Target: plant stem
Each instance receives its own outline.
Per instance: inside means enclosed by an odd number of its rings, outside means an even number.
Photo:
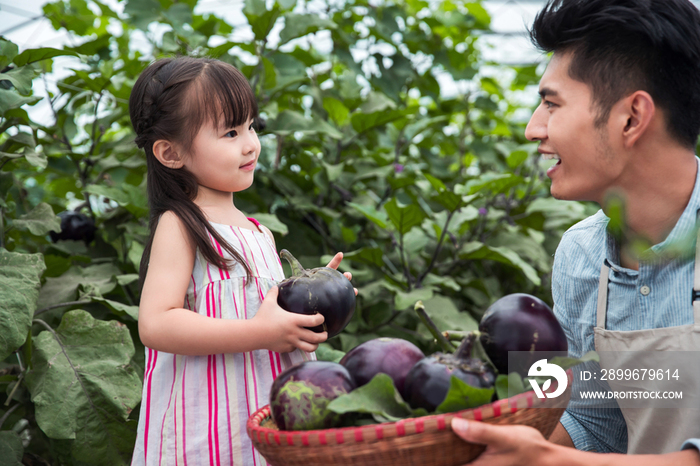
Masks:
[[[16,384],[8,396],[6,401],[4,405],[8,407],[15,393],[18,388],[24,377],[24,373],[25,372],[21,373],[16,383]],[[0,421],[0,425],[2,424]]]
[[[419,287],[424,279],[430,272],[433,268],[436,260],[439,253],[450,222],[453,216],[459,209],[458,209],[449,213],[440,237],[437,244],[436,248],[429,264],[425,271],[421,274],[417,280],[416,286]]]
[[[21,404],[17,403],[19,404],[16,404],[7,411],[0,419],[0,428],[1,428],[3,424],[7,419]],[[8,401],[12,398],[8,397]]]
[[[455,347],[450,343],[440,331],[425,311],[424,305],[421,301],[417,301],[415,305],[414,309],[423,323],[434,337],[443,351],[447,353],[452,353],[455,351]]]
[[[53,309],[70,306],[82,304],[86,304],[92,302],[89,300],[80,300],[82,301],[78,301],[66,302],[57,304],[50,306],[47,307],[35,312],[33,316],[37,316],[43,313]]]
[[[280,251],[280,257],[286,260],[290,264],[292,271],[292,276],[300,276],[306,271],[297,259],[288,251],[288,250],[284,249]]]

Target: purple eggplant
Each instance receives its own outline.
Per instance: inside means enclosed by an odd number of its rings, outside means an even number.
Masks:
[[[328,331],[328,338],[335,336],[341,332],[350,321],[354,313],[356,297],[351,282],[339,271],[326,267],[322,267],[306,270],[301,265],[287,250],[282,250],[280,256],[289,262],[293,272],[293,276],[284,280],[279,283],[278,305],[289,312],[310,315],[320,313],[325,319],[322,325],[310,329],[318,333]]]
[[[377,373],[384,373],[390,376],[400,394],[405,397],[404,388],[406,376],[413,366],[425,357],[422,351],[411,342],[398,338],[377,338],[363,343],[352,349],[340,360],[340,364],[347,368],[355,381],[358,387],[367,384]]]
[[[273,382],[270,395],[270,403],[273,420],[280,430],[304,430],[323,429],[337,427],[342,421],[342,416],[326,409],[327,405],[337,397],[350,392],[355,388],[355,383],[345,367],[337,363],[321,361],[307,361],[291,367],[278,375]]]
[[[476,335],[470,333],[463,341],[455,353],[436,353],[417,362],[409,372],[405,381],[406,400],[414,408],[424,408],[430,412],[434,412],[439,405],[444,401],[451,384],[451,377],[455,376],[462,381],[475,388],[492,388],[495,383],[496,375],[493,369],[480,359],[471,357],[472,347],[476,339]]]
[[[566,336],[551,309],[545,302],[531,295],[519,293],[502,297],[489,307],[483,316],[479,326],[481,334],[480,339],[486,353],[500,374],[507,374],[514,371],[526,377],[530,365],[538,359],[567,355],[568,346]],[[533,354],[532,361],[527,358],[519,358],[515,367],[509,368],[508,351],[527,352],[538,352],[540,356]]]

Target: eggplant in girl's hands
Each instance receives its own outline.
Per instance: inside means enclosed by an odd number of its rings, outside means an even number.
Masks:
[[[527,376],[528,369],[533,362],[543,357],[541,352],[550,352],[547,358],[557,356],[567,356],[568,344],[563,330],[549,306],[541,300],[528,294],[518,293],[502,297],[489,307],[483,316],[479,326],[481,334],[480,340],[486,353],[500,374],[507,374],[511,372],[518,372],[522,377]],[[533,355],[532,361],[518,360],[518,367],[508,368],[508,351],[527,352],[539,352],[539,356]]]
[[[406,399],[413,408],[424,408],[430,412],[434,412],[445,399],[450,388],[452,375],[456,377],[467,384],[475,388],[491,388],[495,385],[496,375],[493,369],[487,364],[479,359],[471,357],[472,347],[476,338],[475,334],[470,334],[464,340],[455,353],[436,353],[417,362],[406,376],[405,387]]]
[[[281,250],[280,256],[288,261],[292,269],[293,276],[279,283],[278,305],[289,312],[310,315],[320,313],[325,319],[322,325],[310,329],[318,333],[327,331],[330,338],[340,333],[350,321],[355,309],[355,293],[352,284],[340,271],[327,267],[322,267],[306,270],[301,265],[287,250]]]

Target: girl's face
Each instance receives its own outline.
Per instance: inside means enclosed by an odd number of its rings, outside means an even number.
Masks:
[[[211,121],[202,127],[193,141],[192,147],[189,155],[186,159],[184,165],[196,178],[200,186],[216,191],[230,193],[244,190],[251,186],[254,176],[254,172],[261,149],[260,143],[253,126],[253,118],[243,124],[232,128],[222,126],[216,129]]]

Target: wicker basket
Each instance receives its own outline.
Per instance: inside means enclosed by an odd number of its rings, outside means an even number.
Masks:
[[[537,429],[546,437],[550,436],[569,401],[572,378],[572,372],[568,370],[569,383],[565,393],[554,399],[539,399],[531,391],[510,398],[472,409],[451,413],[406,419],[395,422],[355,427],[308,431],[278,431],[270,418],[269,404],[253,414],[247,422],[247,432],[255,447],[272,466],[326,466],[331,465],[392,466],[422,465],[443,466],[462,465],[477,457],[484,450],[484,446],[465,442],[451,432],[451,419],[456,416],[494,424],[526,425]]]

